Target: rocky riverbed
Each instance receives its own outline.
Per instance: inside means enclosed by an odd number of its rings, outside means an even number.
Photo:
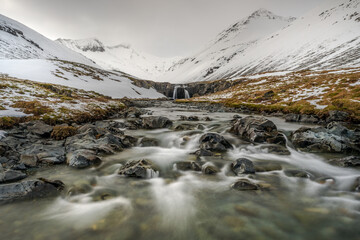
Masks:
[[[295,235],[301,239],[359,239],[358,223],[360,219],[360,132],[358,126],[345,124],[346,117],[337,112],[331,115],[332,119],[314,121],[312,117],[275,115],[269,116],[254,115],[249,112],[225,108],[220,105],[177,104],[167,101],[139,101],[126,103],[129,107],[110,120],[78,125],[69,125],[50,126],[40,121],[23,123],[16,127],[0,134],[0,214],[5,217],[0,220],[0,229],[4,239],[188,239],[228,239],[232,238],[279,239],[292,239]],[[306,122],[300,119],[312,119]]]

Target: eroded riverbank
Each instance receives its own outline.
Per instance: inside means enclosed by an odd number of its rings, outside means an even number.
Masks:
[[[22,181],[43,178],[61,180],[66,186],[59,197],[38,198],[34,201],[18,201],[0,206],[1,221],[0,228],[2,235],[7,239],[167,239],[228,239],[232,238],[279,239],[292,239],[295,235],[299,239],[359,239],[358,227],[360,206],[359,183],[360,172],[354,159],[352,167],[339,167],[343,161],[338,160],[355,155],[353,151],[333,153],[312,153],[296,150],[293,144],[293,132],[302,127],[314,127],[318,126],[286,122],[282,118],[266,117],[276,125],[276,131],[269,130],[265,140],[229,131],[240,120],[248,115],[214,109],[212,112],[201,110],[195,106],[174,104],[167,102],[157,102],[157,106],[131,110],[111,124],[102,122],[82,128],[77,134],[64,140],[53,142],[62,142],[66,153],[62,164],[49,166],[39,163],[22,171],[29,175]],[[154,172],[146,172],[153,178],[132,178],[119,174],[128,161],[137,161],[145,158],[154,165]],[[68,153],[90,148],[102,162],[81,170],[65,165],[70,165]],[[140,113],[144,118],[162,116],[173,122],[171,127],[166,120],[156,121],[140,120]],[[202,136],[213,132],[217,137],[206,140]],[[240,162],[237,169],[236,160],[246,158],[251,164]],[[320,134],[330,133],[331,129],[324,129]],[[266,123],[265,133],[273,125]],[[330,163],[330,159],[338,159],[336,165]],[[116,147],[114,136],[121,144]],[[38,137],[31,145],[43,139]],[[99,129],[107,130],[99,135]],[[109,151],[106,155],[100,149]],[[93,139],[90,131],[95,131]],[[244,137],[250,137],[246,142]]]

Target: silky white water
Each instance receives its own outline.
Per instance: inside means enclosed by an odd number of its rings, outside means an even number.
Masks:
[[[0,229],[3,239],[248,239],[359,239],[360,201],[359,193],[350,192],[352,185],[360,173],[358,169],[336,167],[326,163],[328,159],[336,156],[323,155],[300,152],[289,147],[290,155],[271,154],[261,145],[256,146],[244,142],[227,132],[234,113],[210,113],[193,110],[172,108],[151,108],[153,115],[166,116],[175,121],[175,125],[185,122],[179,121],[179,115],[196,115],[200,117],[209,116],[213,121],[186,122],[194,125],[194,130],[182,131],[174,131],[169,129],[151,130],[126,130],[125,133],[139,138],[145,137],[158,139],[159,147],[134,147],[104,158],[103,164],[96,168],[81,170],[71,169],[65,166],[51,167],[38,171],[33,177],[43,177],[62,180],[67,186],[67,194],[54,199],[44,199],[31,202],[21,202],[0,206],[0,213],[3,217],[0,221]],[[198,161],[192,153],[198,149],[200,136],[208,132],[218,132],[234,145],[234,149],[224,154],[211,157],[203,157]],[[147,179],[137,179],[127,178],[117,175],[117,170],[128,161],[146,159],[155,163],[159,169],[159,174]],[[231,174],[230,165],[233,160],[245,157],[256,163],[275,163],[281,165],[282,169],[248,175],[238,176]],[[218,174],[211,176],[193,171],[181,171],[176,168],[176,162],[189,160],[215,166],[221,170]],[[229,187],[241,177],[267,187],[260,191],[237,191]],[[302,125],[287,123],[278,118],[269,118],[284,132],[295,130]],[[290,177],[285,174],[284,170],[304,170],[312,175],[311,179]],[[197,129],[199,124],[203,125],[203,130]],[[323,177],[326,181],[314,181]]]

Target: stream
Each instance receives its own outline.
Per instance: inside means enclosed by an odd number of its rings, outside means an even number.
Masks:
[[[349,191],[355,179],[360,176],[359,169],[335,167],[326,162],[333,154],[314,154],[296,151],[288,144],[289,155],[279,155],[270,153],[260,145],[246,143],[228,132],[233,115],[238,113],[219,112],[211,113],[194,108],[168,104],[164,106],[148,108],[154,116],[164,116],[174,121],[175,126],[184,123],[195,125],[193,130],[176,131],[169,129],[146,130],[142,129],[134,130],[123,129],[127,135],[157,139],[160,146],[134,147],[103,158],[103,162],[100,166],[82,170],[73,169],[64,165],[52,166],[39,169],[30,178],[42,177],[62,180],[68,187],[68,193],[56,198],[51,198],[0,205],[0,225],[1,239],[88,239],[207,239],[351,239],[360,239],[360,194]],[[235,147],[223,154],[197,159],[192,153],[198,149],[200,137],[205,133],[220,133]],[[128,160],[150,159],[160,170],[158,175],[148,179],[127,178],[117,174],[120,167]],[[247,158],[255,163],[267,165],[276,164],[283,168],[239,176],[230,173],[230,163],[239,158]],[[221,171],[214,175],[208,175],[195,171],[182,171],[177,169],[176,162],[191,160],[217,167]],[[261,185],[264,189],[255,191],[238,191],[229,187],[239,179],[248,179]],[[269,117],[285,135],[305,125],[296,123],[287,123],[283,118]],[[285,174],[284,170],[302,170],[307,171],[323,181],[314,181],[307,178],[291,177]],[[201,120],[196,122],[180,121],[180,115],[188,116],[197,115]],[[210,117],[213,121],[201,121],[205,117]]]

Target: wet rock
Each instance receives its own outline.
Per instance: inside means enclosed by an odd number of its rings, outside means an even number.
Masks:
[[[272,154],[283,155],[289,155],[291,154],[289,150],[285,147],[280,145],[263,145],[265,146],[260,146],[260,149],[264,149],[268,151],[268,153]]]
[[[279,133],[273,137],[271,137],[267,139],[267,143],[280,145],[285,146],[286,146],[286,138],[283,133]]]
[[[347,157],[334,159],[329,160],[329,163],[333,165],[344,167],[360,167],[360,157],[358,156],[351,156]]]
[[[289,177],[306,178],[310,178],[312,175],[309,173],[305,171],[301,170],[286,170],[285,169],[284,174]]]
[[[299,129],[292,134],[291,139],[295,147],[303,151],[314,152],[346,153],[360,153],[360,133],[352,130],[348,129],[342,125],[336,122],[328,124],[326,128],[321,127],[315,128],[307,128],[303,127]]]
[[[205,149],[200,149],[198,150],[194,153],[194,154],[200,157],[201,156],[213,156],[214,154],[212,152]]]
[[[127,118],[138,118],[142,115],[142,111],[138,108],[134,107],[131,107],[127,109],[126,110],[124,113],[124,117]]]
[[[233,119],[238,120],[236,119],[241,119],[242,117],[241,116],[236,114],[237,115],[233,115]]]
[[[351,191],[356,192],[360,192],[360,177],[359,177],[357,178],[356,178],[351,188]]]
[[[265,99],[270,99],[275,96],[275,95],[274,91],[271,90],[267,92],[263,95],[264,100]]]
[[[27,129],[29,132],[35,135],[37,135],[41,137],[50,137],[51,132],[53,131],[53,127],[44,123],[40,121],[36,121],[31,123],[33,124],[29,126],[28,125]]]
[[[315,115],[311,115],[291,114],[287,114],[285,117],[285,121],[288,122],[297,122],[310,123],[314,123],[312,124],[318,123],[320,119]]]
[[[206,165],[203,165],[201,170],[203,174],[210,175],[214,175],[220,172],[220,169],[213,165],[209,164],[204,164]]]
[[[193,130],[197,127],[195,125],[186,123],[181,123],[183,124],[180,124],[173,129],[176,131],[184,131]]]
[[[188,117],[187,119],[187,116],[181,115],[180,118],[181,121],[187,121]]]
[[[326,122],[334,122],[332,121],[340,122],[344,122],[348,120],[349,118],[349,114],[345,112],[341,111],[334,110],[336,111],[329,111],[329,115],[326,120]]]
[[[202,136],[199,141],[200,143],[200,149],[202,149],[213,152],[224,152],[228,150],[226,149],[233,149],[233,146],[222,136],[218,134],[214,133],[207,133]]]
[[[144,137],[145,138],[142,138],[140,142],[140,146],[145,147],[159,146],[159,141],[157,139]]]
[[[212,121],[212,118],[211,118],[207,116],[208,117],[204,117],[203,120],[204,121]]]
[[[206,129],[205,128],[205,126],[201,124],[199,124],[198,126],[197,124],[197,129],[202,130]]]
[[[126,148],[128,148],[136,146],[137,142],[138,142],[138,138],[132,136],[126,135],[121,138],[123,146]]]
[[[141,128],[142,126],[142,119],[134,118],[130,119],[127,119],[125,123],[125,127],[131,130],[136,130]]]
[[[239,191],[257,190],[259,190],[259,186],[256,184],[246,179],[243,179],[239,180],[230,186],[232,188]]]
[[[147,117],[143,118],[142,127],[146,129],[152,129],[167,128],[171,127],[173,123],[172,121],[165,117],[159,116],[155,116],[157,117]]]
[[[192,162],[188,161],[182,161],[184,162],[179,162],[175,164],[177,169],[181,171],[201,171],[201,167],[195,162],[191,161]]]
[[[19,163],[22,163],[28,167],[36,167],[38,163],[38,159],[36,155],[34,154],[23,154],[20,156],[20,160]]]
[[[5,142],[1,142],[0,140],[0,156],[5,156],[5,153],[10,150],[10,148]]]
[[[136,161],[130,161],[120,168],[118,173],[119,175],[123,175],[128,177],[141,178],[150,178],[157,177],[159,173],[159,172],[152,162],[148,160],[140,160]]]
[[[96,166],[101,164],[101,159],[97,156],[95,152],[90,150],[77,150],[77,151],[70,153],[67,156],[67,162],[69,166],[80,169],[85,168],[92,166]]]
[[[333,178],[328,176],[321,176],[323,177],[316,178],[314,181],[321,184],[333,184],[337,181]]]
[[[192,115],[194,116],[190,116],[186,119],[189,121],[199,121],[199,117],[197,116],[196,116]]]
[[[278,171],[282,170],[282,166],[280,164],[276,163],[271,163],[273,162],[267,163],[263,163],[257,162],[254,167],[256,173],[257,172],[265,172],[274,171]]]
[[[64,184],[58,180],[52,181],[44,179],[34,180],[24,181],[19,183],[15,183],[0,185],[0,202],[3,203],[19,200],[33,199],[46,197],[55,196],[59,194],[64,188]]]
[[[0,184],[7,183],[9,183],[19,181],[27,177],[27,175],[19,171],[10,170],[4,171],[0,164]]]
[[[240,158],[231,164],[231,168],[233,172],[237,175],[244,174],[254,174],[255,172],[255,170],[253,162],[251,160],[244,158]]]
[[[254,143],[262,143],[267,142],[268,139],[274,138],[278,136],[278,132],[275,124],[271,121],[263,117],[258,117],[250,116],[240,119],[236,120],[231,127],[230,132],[238,136],[242,139]]]
[[[36,155],[37,159],[38,159],[38,163],[57,164],[60,164],[65,162],[65,152],[64,141],[47,141],[45,142],[44,142],[32,144],[24,149],[24,153],[28,155]]]

